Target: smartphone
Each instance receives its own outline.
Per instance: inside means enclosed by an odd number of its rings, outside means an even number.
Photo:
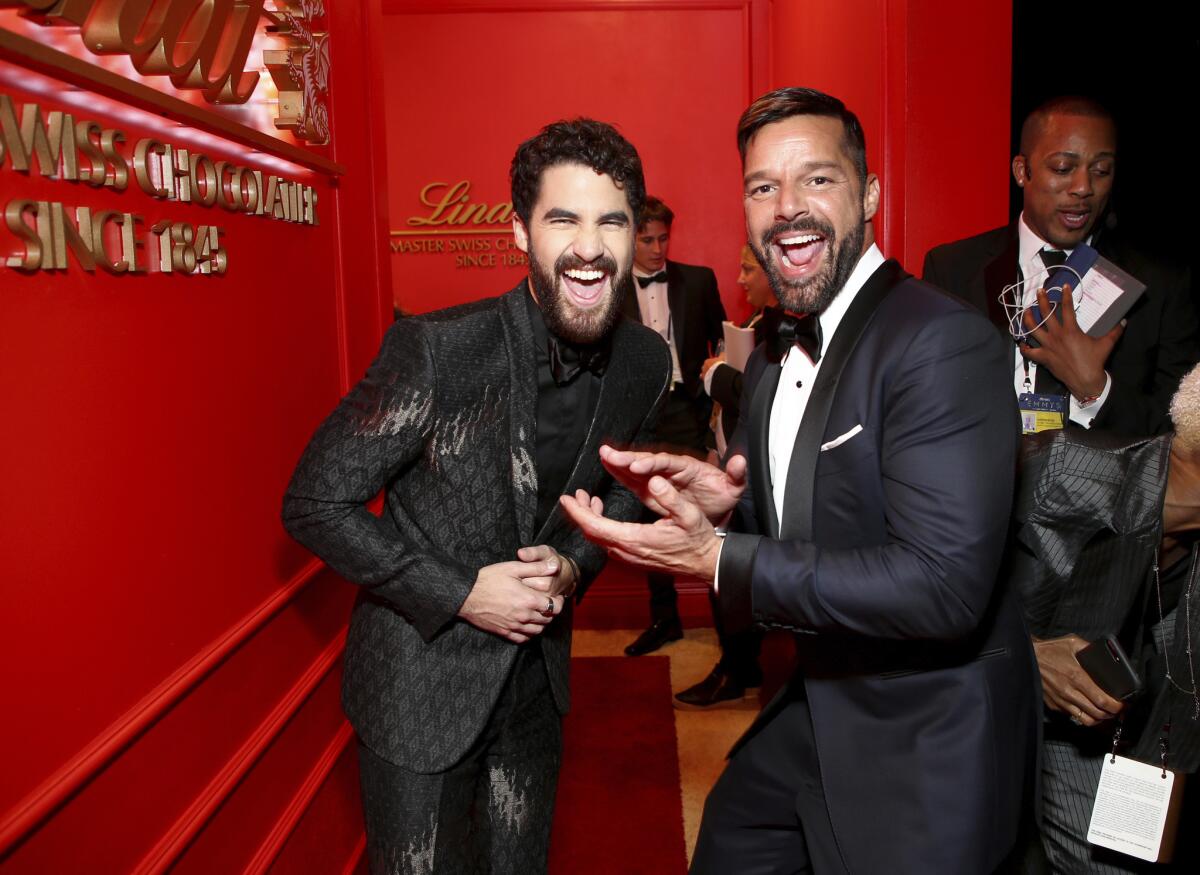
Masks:
[[[1095,683],[1105,692],[1118,700],[1126,701],[1135,697],[1143,691],[1143,683],[1141,677],[1116,638],[1110,634],[1084,648],[1076,654],[1076,659]]]

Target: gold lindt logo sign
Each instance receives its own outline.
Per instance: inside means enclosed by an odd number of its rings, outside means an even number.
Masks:
[[[297,137],[318,146],[329,142],[327,103],[329,68],[328,35],[320,25],[325,15],[323,0],[274,0],[272,9],[265,8],[265,0],[0,0],[0,7],[23,6],[22,16],[46,26],[77,26],[84,46],[96,55],[128,55],[136,70],[144,76],[167,76],[177,89],[199,91],[207,102],[221,104],[246,103],[259,85],[259,71],[249,58],[261,18],[267,19],[267,32],[284,40],[286,47],[263,51],[263,63],[279,90],[279,116],[276,127],[293,131]]]
[[[466,179],[453,184],[441,182],[430,182],[420,190],[420,202],[432,210],[427,216],[410,216],[407,220],[407,225],[428,227],[439,226],[460,227],[463,231],[480,230],[480,226],[508,226],[514,210],[510,202],[500,202],[490,206],[485,203],[470,203],[470,183]]]
[[[16,5],[24,5],[26,17],[47,25],[78,26],[83,44],[95,54],[127,54],[142,75],[167,75],[177,88],[200,90],[210,103],[244,103],[258,86],[258,71],[245,69],[260,17],[264,15],[264,0],[209,0],[200,4],[193,0],[16,0]],[[13,0],[0,0],[0,6],[14,6]]]
[[[391,231],[390,250],[398,255],[453,253],[455,268],[486,268],[523,266],[529,263],[527,257],[516,245],[511,232],[513,205],[507,201],[492,203],[471,201],[471,181],[461,180],[454,183],[438,181],[428,183],[419,190],[419,201],[428,210],[425,214],[411,215],[405,220],[406,229]]]

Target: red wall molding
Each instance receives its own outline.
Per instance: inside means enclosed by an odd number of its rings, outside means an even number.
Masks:
[[[296,597],[326,566],[314,558],[284,586],[183,665],[126,712],[12,809],[0,824],[0,859],[82,788],[102,769],[144,733]]]
[[[359,871],[359,867],[364,855],[366,846],[365,832],[355,847],[342,871],[342,875],[354,875]]]
[[[281,815],[243,871],[243,875],[262,875],[270,869],[332,771],[342,754],[354,739],[354,732],[349,723],[344,723],[316,761],[299,789]],[[362,851],[357,851],[355,864]],[[362,843],[365,848],[365,834]]]
[[[168,832],[164,834],[133,871],[133,875],[156,875],[169,869],[229,795],[236,787],[313,692],[319,683],[335,666],[344,649],[346,632],[346,627],[324,649],[225,766],[201,792]]]

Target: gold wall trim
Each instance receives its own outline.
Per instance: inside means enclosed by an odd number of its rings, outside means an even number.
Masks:
[[[190,127],[197,128],[330,176],[343,176],[347,172],[341,164],[232,120],[218,113],[209,111],[22,36],[0,28],[0,58],[70,82],[168,118]]]

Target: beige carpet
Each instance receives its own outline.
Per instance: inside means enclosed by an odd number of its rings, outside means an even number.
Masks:
[[[705,797],[723,768],[725,755],[733,743],[750,724],[759,707],[758,701],[746,701],[738,707],[708,711],[674,711],[681,781],[681,806],[685,840],[690,861],[698,830]],[[669,644],[655,653],[669,658],[673,693],[682,690],[707,676],[719,658],[719,649],[713,629],[688,629],[683,640]],[[574,634],[573,656],[619,656],[640,630],[576,630]]]

